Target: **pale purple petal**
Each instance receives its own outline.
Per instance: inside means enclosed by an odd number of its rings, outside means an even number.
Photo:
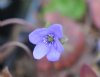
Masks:
[[[49,32],[54,33],[58,38],[62,38],[63,37],[63,33],[62,26],[59,24],[54,24],[52,25],[48,28]]]
[[[33,54],[33,55],[35,59],[40,59],[44,57],[48,52],[49,50],[48,46],[47,46],[43,43],[39,43],[39,45],[38,43],[34,49]]]
[[[59,52],[63,52],[64,50],[64,48],[60,41],[56,38],[54,45],[54,48]]]
[[[34,44],[36,44],[41,41],[43,36],[47,34],[48,32],[46,28],[40,28],[42,29],[37,29],[29,34],[29,41]]]
[[[60,57],[61,53],[59,52],[52,46],[48,54],[47,55],[47,59],[50,61],[58,61]]]

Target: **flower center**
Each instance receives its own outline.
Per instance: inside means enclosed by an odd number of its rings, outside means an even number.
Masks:
[[[48,44],[52,44],[54,41],[54,35],[53,34],[49,34],[43,38],[43,41]]]
[[[52,34],[48,34],[47,37],[47,41],[48,43],[52,43],[54,40],[54,35]]]
[[[53,37],[48,35],[47,38],[48,43],[49,42],[53,42],[54,41]]]

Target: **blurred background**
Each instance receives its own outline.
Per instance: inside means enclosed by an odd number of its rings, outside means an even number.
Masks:
[[[100,77],[100,26],[100,1],[98,0],[0,0],[0,77],[51,77]],[[47,23],[52,24],[57,23],[62,25],[63,27],[64,36],[69,39],[68,41],[64,43],[65,50],[64,51],[61,56],[60,60],[56,62],[49,62],[44,56],[44,58],[40,60],[36,60],[32,57],[30,57],[29,53],[32,56],[32,53],[35,46],[29,42],[28,37],[29,33],[33,31],[34,29],[38,28],[45,27]],[[27,48],[31,50],[28,51]],[[11,44],[7,43],[11,42]]]

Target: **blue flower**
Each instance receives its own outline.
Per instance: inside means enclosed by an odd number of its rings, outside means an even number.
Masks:
[[[29,41],[34,44],[36,44],[36,47],[34,48],[33,55],[35,59],[40,59],[44,57],[45,55],[49,61],[58,61],[60,57],[61,54],[64,50],[63,46],[60,41],[63,37],[63,35],[62,26],[59,24],[54,24],[52,25],[48,28],[43,28],[37,29],[29,34]]]

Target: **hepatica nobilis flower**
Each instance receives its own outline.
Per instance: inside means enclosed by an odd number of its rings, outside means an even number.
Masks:
[[[63,36],[62,25],[58,24],[55,24],[51,25],[51,26],[47,28],[43,28],[37,29],[30,33],[29,36],[29,41],[34,44],[36,44],[36,47],[34,48],[33,55],[35,59],[40,59],[44,57],[45,55],[49,61],[58,61],[60,57],[61,54],[64,50],[63,46],[60,40],[64,37]]]

